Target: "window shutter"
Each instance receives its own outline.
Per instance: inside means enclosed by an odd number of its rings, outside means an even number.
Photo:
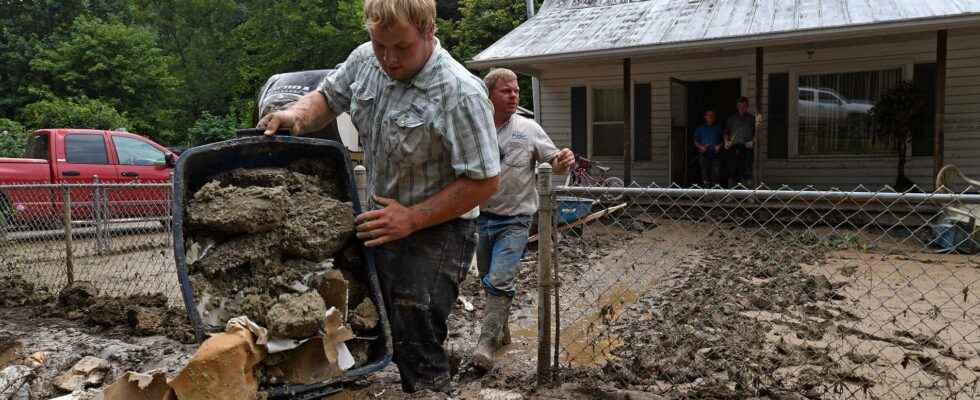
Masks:
[[[769,159],[786,159],[788,154],[788,141],[787,137],[788,125],[788,106],[790,98],[789,87],[789,76],[787,73],[769,74],[767,129],[768,133],[767,154]]]
[[[933,139],[935,126],[936,104],[936,63],[928,63],[914,65],[913,80],[913,85],[919,92],[927,96],[927,111],[930,115],[923,120],[921,124],[913,129],[912,136],[912,156],[929,156],[933,154]]]
[[[634,118],[633,127],[633,139],[634,161],[648,161],[652,160],[651,138],[651,128],[650,124],[651,116],[651,86],[648,82],[634,85],[634,107],[633,114]]]
[[[588,141],[587,134],[587,87],[571,87],[571,148],[574,153],[578,154],[587,155],[588,153],[587,145]]]

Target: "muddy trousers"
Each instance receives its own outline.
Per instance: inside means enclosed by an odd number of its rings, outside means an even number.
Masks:
[[[391,326],[394,345],[393,360],[399,368],[403,390],[410,393],[425,389],[440,391],[448,388],[450,383],[450,370],[448,356],[443,346],[448,334],[447,321],[456,301],[460,284],[463,280],[474,255],[476,244],[476,221],[456,219],[415,233],[403,239],[388,243],[379,247],[376,253],[377,268]]]
[[[477,249],[477,256],[478,270],[481,282],[488,295],[513,297],[516,292],[516,279],[521,267],[520,261],[528,244],[529,233],[532,217],[528,215],[508,216],[501,216],[484,212],[478,217],[479,231],[479,243]]]

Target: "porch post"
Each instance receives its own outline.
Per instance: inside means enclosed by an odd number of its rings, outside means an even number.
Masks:
[[[756,118],[763,116],[762,95],[764,88],[764,52],[763,47],[757,47],[755,61],[755,104]],[[761,148],[766,144],[767,134],[763,135],[760,131],[761,125],[755,131],[753,151],[754,155],[753,170],[753,183],[757,188],[762,180],[761,170],[762,158]]]
[[[625,185],[629,186],[632,181],[632,142],[631,127],[632,123],[631,114],[632,102],[631,65],[631,61],[628,57],[623,60],[623,82],[624,116],[624,132],[623,136],[624,150],[624,176],[623,180]]]
[[[534,120],[540,124],[541,122],[540,84],[536,75],[531,75],[532,101],[532,110],[534,114]],[[533,0],[525,0],[527,20],[529,20],[535,15],[535,4]]]
[[[934,164],[933,177],[937,176],[944,163],[944,121],[946,97],[947,47],[947,30],[940,30],[937,32],[936,55],[935,112],[935,126],[933,134],[933,152]]]

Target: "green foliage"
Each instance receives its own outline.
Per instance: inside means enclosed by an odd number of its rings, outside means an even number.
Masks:
[[[31,130],[43,128],[76,128],[107,129],[130,128],[130,123],[126,116],[115,109],[112,104],[101,100],[84,97],[77,98],[55,98],[42,100],[26,106],[21,113],[21,120]]]
[[[235,99],[234,90],[238,82],[237,69],[243,58],[243,52],[237,41],[230,40],[229,33],[234,27],[242,23],[246,17],[244,7],[234,0],[135,0],[138,6],[137,19],[157,32],[159,47],[174,58],[171,70],[180,81],[178,102],[181,109],[189,113],[181,117],[192,120],[196,116],[206,111],[216,114],[226,113],[228,104]]]
[[[895,189],[899,191],[904,191],[911,187],[912,183],[905,175],[906,154],[911,145],[913,127],[923,126],[923,120],[930,117],[926,95],[918,90],[911,82],[901,82],[893,88],[884,93],[876,102],[870,113],[877,134],[889,138],[895,142],[898,159],[897,179]]]
[[[179,82],[168,69],[173,60],[155,45],[155,37],[149,30],[84,15],[76,18],[65,38],[54,47],[41,49],[37,57],[30,64],[33,71],[43,78],[44,84],[36,86],[33,91],[41,95],[53,94],[61,97],[83,96],[107,102],[117,109],[130,115],[135,129],[152,135],[156,130],[169,127],[169,116],[173,115],[172,102]]]
[[[18,122],[0,117],[0,157],[20,157],[24,155],[26,143],[28,135],[24,127]]]
[[[470,60],[508,33],[517,27],[527,19],[525,1],[503,0],[458,0],[460,17],[459,21],[440,21],[440,37],[443,41],[444,46],[449,49],[455,58],[461,62]],[[531,109],[533,100],[532,96],[531,79],[527,76],[520,76],[519,81],[521,89],[521,106]],[[540,9],[541,1],[535,0],[536,10]]]
[[[369,40],[363,25],[363,0],[109,0],[31,1],[0,0],[0,118],[17,119],[31,129],[43,127],[126,127],[167,144],[196,144],[225,138],[233,128],[252,126],[256,92],[269,76],[279,73],[313,69],[328,69],[344,61],[352,49]],[[438,34],[444,47],[464,63],[525,20],[524,1],[480,0],[439,0],[438,5]],[[528,106],[531,102],[529,79],[522,77],[522,104]]]
[[[216,142],[234,138],[235,134],[235,130],[238,125],[235,116],[231,115],[227,116],[216,116],[206,112],[198,119],[188,131],[187,142],[182,144],[193,146]]]
[[[285,72],[318,69],[329,69],[344,61],[352,50],[369,39],[367,33],[363,28],[363,0],[300,0],[273,2],[262,0],[252,0],[246,2],[250,17],[232,31],[235,41],[244,50],[245,58],[238,66],[239,78],[238,94],[242,97],[254,96],[263,83],[272,75]]]
[[[0,70],[0,115],[10,116],[16,114],[19,108],[35,100],[27,90],[25,84],[32,79],[30,62],[35,56],[38,49],[51,47],[57,42],[72,23],[79,15],[90,15],[122,21],[129,21],[132,10],[131,1],[127,0],[32,1],[0,0]]]

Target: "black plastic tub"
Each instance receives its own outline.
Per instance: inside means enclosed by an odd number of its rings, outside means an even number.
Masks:
[[[173,181],[173,221],[174,253],[183,300],[189,317],[193,324],[198,341],[203,341],[206,330],[198,313],[186,263],[185,244],[185,206],[194,193],[218,174],[240,168],[285,167],[291,162],[302,159],[315,159],[331,160],[337,163],[338,183],[346,189],[356,213],[362,212],[354,180],[351,161],[343,145],[335,141],[282,135],[248,137],[254,130],[240,132],[240,138],[206,145],[186,150],[181,156],[176,166]],[[392,353],[392,339],[372,250],[361,246],[362,256],[367,270],[366,275],[372,298],[378,309],[380,334],[372,344],[371,359],[360,367],[347,371],[340,377],[313,385],[291,385],[267,388],[270,399],[295,398],[319,398],[334,391],[338,384],[355,380],[384,368],[391,361]]]

